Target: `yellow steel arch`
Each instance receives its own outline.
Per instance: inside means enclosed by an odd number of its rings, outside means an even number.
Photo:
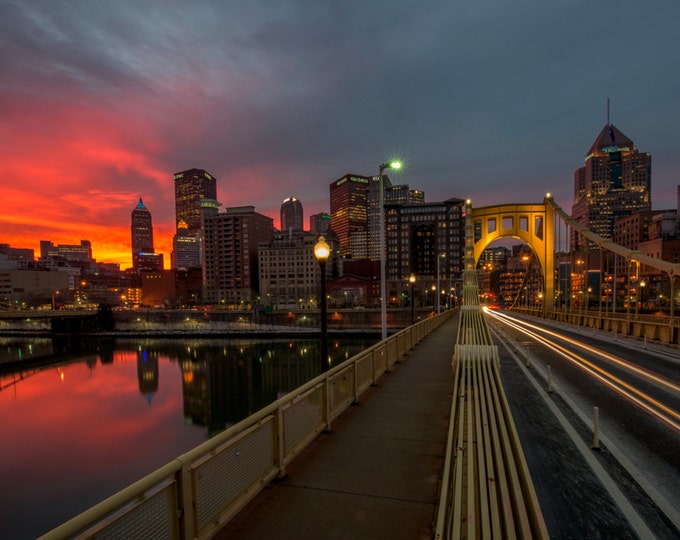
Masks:
[[[475,268],[484,249],[495,240],[502,238],[516,238],[521,240],[531,247],[540,264],[543,274],[544,284],[543,307],[544,311],[552,310],[554,303],[554,240],[555,215],[553,207],[545,202],[551,197],[547,195],[543,203],[507,204],[477,208],[473,209],[470,201],[467,202],[467,212],[472,219],[474,256]]]

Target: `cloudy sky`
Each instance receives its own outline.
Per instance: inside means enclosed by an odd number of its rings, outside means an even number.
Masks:
[[[391,180],[424,190],[428,201],[471,197],[474,206],[541,201],[547,191],[569,212],[572,206],[573,175],[607,119],[607,98],[611,98],[610,121],[635,142],[639,150],[652,153],[654,208],[675,208],[680,165],[678,118],[680,109],[680,3],[676,0],[512,0],[244,0],[188,1],[2,0],[0,4],[0,155],[4,168],[1,179],[0,243],[37,249],[41,239],[70,244],[91,239],[96,260],[130,266],[130,213],[141,196],[153,215],[156,250],[169,256],[174,228],[174,173],[194,167],[205,169],[218,179],[218,197],[223,206],[252,205],[278,222],[280,203],[291,195],[303,202],[305,215],[329,210],[328,184],[347,173],[376,174],[379,163],[399,155],[407,167]]]

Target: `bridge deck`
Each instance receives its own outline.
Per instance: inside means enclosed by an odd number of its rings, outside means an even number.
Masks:
[[[359,404],[348,409],[333,425],[333,431],[320,436],[287,467],[287,477],[271,484],[229,522],[214,538],[218,539],[237,538],[336,538],[371,539],[380,538],[403,539],[431,538],[434,530],[435,508],[446,441],[453,386],[451,365],[458,321],[457,315],[445,323],[378,380],[378,387],[369,389]]]

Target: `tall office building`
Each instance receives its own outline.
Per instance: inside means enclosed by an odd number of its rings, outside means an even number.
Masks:
[[[206,199],[217,200],[216,187],[216,179],[204,170],[195,168],[180,172],[174,174],[175,194],[176,224],[179,224],[182,220],[186,223],[189,231],[199,231],[201,226],[201,200]]]
[[[191,268],[201,268],[200,243],[200,233],[193,231],[189,231],[187,223],[182,220],[178,223],[176,233],[173,239],[172,267],[181,270],[187,270]]]
[[[282,232],[303,231],[303,208],[301,203],[296,197],[289,197],[283,201],[280,210],[280,226]]]
[[[364,259],[368,257],[367,220],[367,195],[370,178],[352,174],[348,174],[330,184],[330,202],[331,228],[338,237],[340,244],[340,255],[345,258]]]
[[[258,254],[259,245],[271,242],[274,231],[273,218],[257,213],[252,206],[226,208],[224,212],[219,214],[217,201],[204,199],[202,203],[202,226],[203,244],[202,248],[204,300],[209,303],[234,307],[243,307],[254,302],[259,293]]]
[[[140,196],[139,202],[133,210],[131,214],[131,236],[132,258],[133,268],[138,271],[143,270],[155,271],[163,269],[163,258],[162,254],[154,254],[152,217],[150,212],[145,206]]]
[[[571,217],[597,234],[605,238],[613,238],[615,218],[629,215],[635,211],[651,211],[651,157],[649,153],[640,153],[632,141],[612,124],[607,123],[601,131],[585,157],[585,164],[574,173],[574,200]],[[571,249],[579,249],[585,246],[585,241],[576,231],[572,231],[571,240]]]
[[[375,261],[381,261],[380,246],[380,194],[378,176],[374,176],[371,180],[367,196],[367,231],[368,245],[367,249],[368,259]],[[404,204],[425,203],[424,191],[410,189],[409,185],[405,184],[401,185],[392,185],[387,175],[383,175],[383,201],[385,206],[391,204]]]
[[[138,203],[132,211],[131,216],[131,237],[132,253],[133,257],[138,254],[143,253],[154,253],[152,217],[150,212],[144,204],[141,196]]]

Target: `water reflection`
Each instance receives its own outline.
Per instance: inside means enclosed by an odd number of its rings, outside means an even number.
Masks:
[[[319,344],[314,340],[106,339],[76,340],[4,339],[0,343],[0,471],[4,486],[0,493],[0,517],[4,538],[35,537],[84,510],[259,409],[321,373]],[[345,340],[329,344],[332,366],[370,346],[370,341]],[[8,368],[20,362],[21,369]]]

